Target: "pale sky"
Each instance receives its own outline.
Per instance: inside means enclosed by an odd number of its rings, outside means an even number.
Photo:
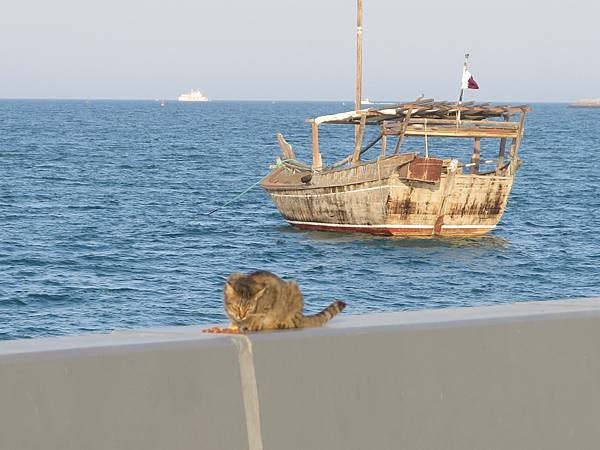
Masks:
[[[101,0],[0,0],[0,98],[85,98],[140,99],[173,98],[196,87],[215,100],[350,100],[354,99],[356,0]],[[471,71],[482,89],[468,92],[467,98],[501,101],[568,101],[588,97],[600,97],[600,1],[511,0],[494,1],[404,1],[364,0],[364,96],[377,100],[414,99],[421,94],[441,100],[454,100],[459,87],[463,53],[471,52]]]

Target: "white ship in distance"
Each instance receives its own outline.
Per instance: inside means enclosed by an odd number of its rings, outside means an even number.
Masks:
[[[192,89],[189,93],[180,95],[178,98],[178,101],[185,102],[204,102],[209,100],[200,90],[196,90]]]

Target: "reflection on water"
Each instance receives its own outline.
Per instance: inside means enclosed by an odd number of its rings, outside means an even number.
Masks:
[[[352,242],[359,243],[363,245],[393,247],[412,248],[456,247],[460,248],[479,247],[504,247],[511,243],[507,238],[491,235],[486,235],[478,237],[408,237],[386,236],[378,236],[360,233],[344,233],[321,231],[310,231],[300,230],[290,226],[275,226],[274,230],[282,232],[288,232],[301,233],[311,239],[333,243],[345,243]]]

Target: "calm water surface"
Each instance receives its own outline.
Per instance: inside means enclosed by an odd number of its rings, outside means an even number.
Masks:
[[[256,189],[212,216],[205,214],[261,178],[279,152],[274,133],[281,129],[299,154],[308,156],[310,134],[305,118],[350,109],[350,104],[328,103],[214,102],[203,104],[168,103],[162,109],[157,102],[0,101],[0,339],[110,331],[114,329],[166,325],[205,324],[225,320],[221,301],[223,278],[232,271],[271,270],[298,281],[305,293],[308,311],[315,311],[336,297],[348,301],[348,313],[462,306],[600,295],[600,163],[600,110],[576,110],[557,104],[532,105],[521,153],[524,161],[502,222],[491,236],[474,239],[394,239],[345,234],[295,231],[285,223],[263,190]],[[351,151],[349,136],[341,126],[322,131],[322,150],[340,157]]]

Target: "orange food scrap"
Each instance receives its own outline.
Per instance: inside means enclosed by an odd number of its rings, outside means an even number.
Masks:
[[[201,331],[205,333],[222,334],[239,334],[240,332],[239,328],[235,327],[223,328],[217,327],[219,326],[215,326],[213,327],[204,329]]]
[[[222,333],[231,334],[239,334],[240,332],[239,328],[235,327],[231,327],[229,328],[225,328],[221,330]]]
[[[220,328],[216,326],[215,327],[207,328],[202,330],[202,332],[207,333],[218,333],[220,332]]]

